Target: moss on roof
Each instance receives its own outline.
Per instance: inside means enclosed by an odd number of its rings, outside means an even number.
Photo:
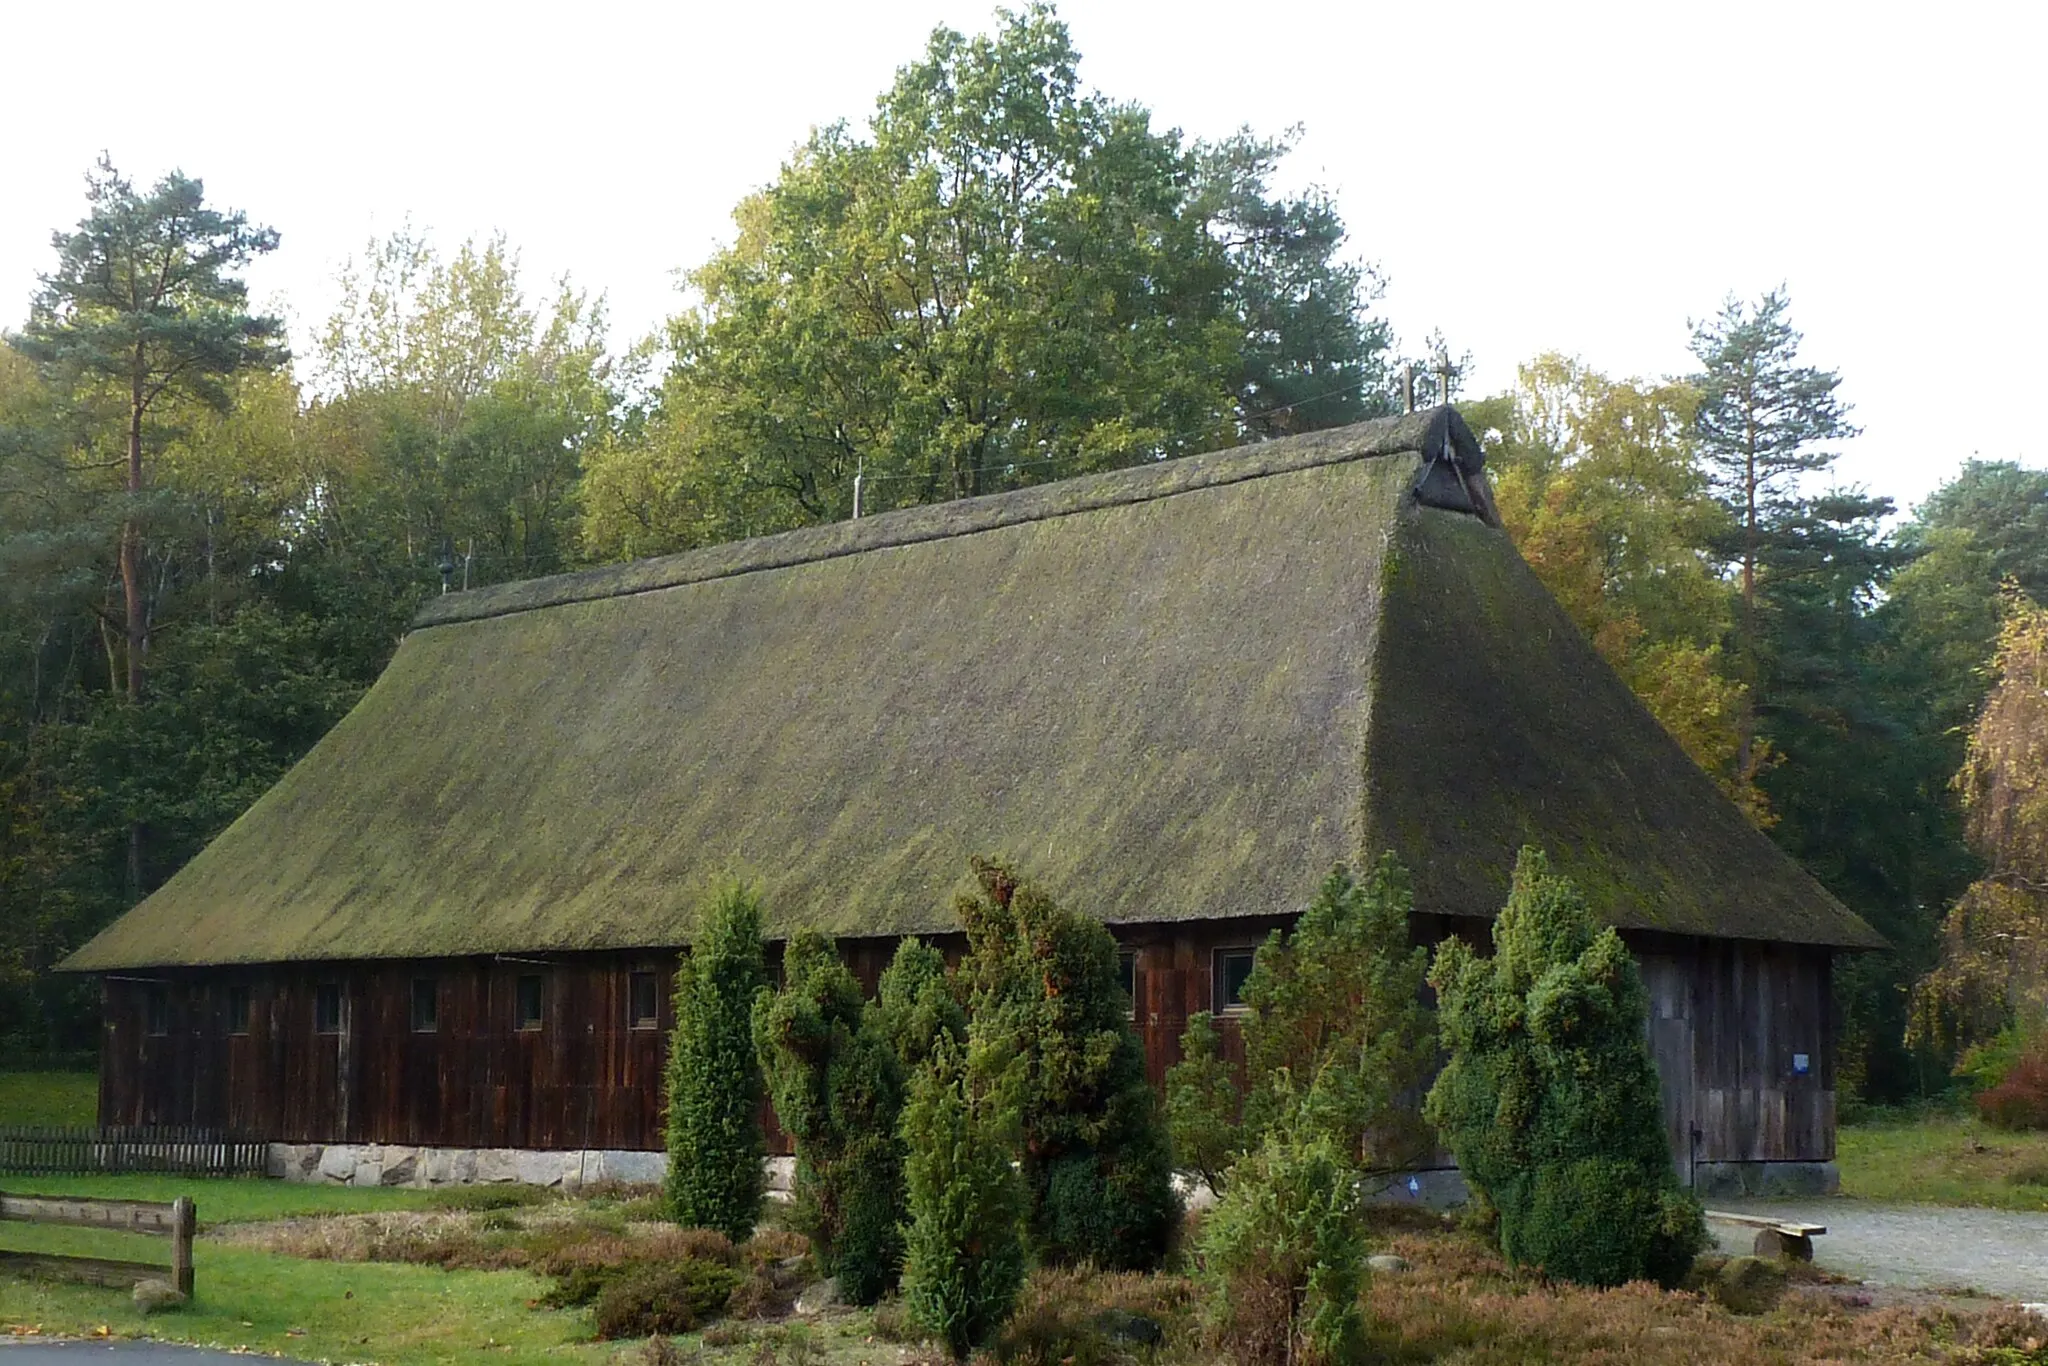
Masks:
[[[1473,448],[1453,414],[1436,413],[441,600],[429,607],[366,698],[294,769],[170,882],[69,960],[73,969],[677,945],[689,939],[694,906],[727,875],[756,881],[776,934],[804,925],[845,936],[951,929],[950,897],[971,852],[1008,854],[1072,902],[1116,923],[1265,915],[1296,910],[1331,862],[1390,845],[1416,870],[1420,910],[1489,916],[1502,901],[1516,846],[1544,843],[1614,923],[1706,934],[1860,946],[1876,937],[1743,821],[1594,655],[1497,531],[1473,516],[1420,505],[1412,492],[1436,455]]]

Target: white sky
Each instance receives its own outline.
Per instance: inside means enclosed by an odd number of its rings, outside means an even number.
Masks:
[[[2043,223],[2048,6],[1957,3],[1469,4],[1119,3],[1067,0],[1085,81],[1195,135],[1307,125],[1288,175],[1335,190],[1358,251],[1389,277],[1384,312],[1413,347],[1435,326],[1476,359],[1475,392],[1503,388],[1520,360],[1557,348],[1617,375],[1683,372],[1689,319],[1785,282],[1810,361],[1839,369],[1865,435],[1847,448],[1841,478],[1912,503],[1972,454],[2045,463],[2038,429],[2024,418],[2048,368]],[[730,209],[819,121],[859,120],[936,23],[985,30],[994,6],[953,0],[726,4],[306,3],[199,11],[108,0],[89,8],[46,0],[0,0],[0,44],[11,125],[0,154],[0,326],[20,325],[52,232],[82,215],[82,174],[102,147],[138,182],[175,165],[204,179],[211,199],[281,229],[284,246],[251,275],[259,299],[287,301],[301,328],[324,316],[341,259],[409,218],[446,246],[500,228],[522,252],[532,293],[560,271],[609,296],[617,341],[651,328],[675,306],[673,270],[697,263],[728,233]]]

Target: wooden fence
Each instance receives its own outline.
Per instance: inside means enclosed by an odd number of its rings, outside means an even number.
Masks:
[[[0,1194],[0,1220],[73,1226],[170,1237],[173,1245],[170,1267],[159,1264],[0,1249],[0,1270],[46,1275],[116,1287],[132,1286],[143,1280],[167,1278],[188,1299],[194,1292],[192,1245],[196,1224],[196,1205],[187,1197],[166,1203]]]
[[[0,1174],[76,1174],[140,1172],[203,1176],[262,1174],[266,1171],[267,1144],[210,1130],[178,1126],[115,1126],[107,1127],[0,1127]]]

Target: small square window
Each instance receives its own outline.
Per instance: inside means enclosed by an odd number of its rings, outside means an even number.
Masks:
[[[1244,998],[1244,987],[1251,974],[1255,960],[1255,949],[1219,949],[1215,955],[1215,1002],[1217,1012],[1241,1012],[1247,1008]]]
[[[1119,952],[1118,960],[1119,984],[1131,1003],[1131,1013],[1134,1019],[1138,1016],[1136,985],[1136,974],[1137,954],[1135,950],[1126,949]]]
[[[438,1026],[438,979],[430,977],[412,979],[410,1021],[412,1033],[431,1033],[436,1031]]]
[[[147,986],[145,996],[145,1016],[146,1032],[152,1036],[166,1036],[169,1031],[169,1020],[167,991],[163,984],[152,984]]]
[[[653,972],[631,972],[629,982],[629,1027],[635,1030],[653,1030],[659,1027],[659,1000],[657,975]]]
[[[251,1008],[250,988],[245,984],[230,984],[227,989],[226,1001],[227,1031],[232,1037],[249,1034]]]
[[[539,975],[521,975],[516,981],[515,1004],[517,1030],[540,1030],[543,1022],[543,1002],[542,979]]]
[[[321,983],[316,987],[315,1006],[315,1024],[317,1034],[333,1035],[342,1033],[342,995],[339,983]]]

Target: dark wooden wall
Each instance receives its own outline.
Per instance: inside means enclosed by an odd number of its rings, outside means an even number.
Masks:
[[[662,1145],[662,1087],[674,954],[651,951],[530,960],[478,959],[267,966],[111,976],[105,980],[100,1107],[104,1123],[182,1123],[226,1128],[278,1141],[344,1141],[468,1147],[657,1149]],[[1650,1044],[1663,1080],[1666,1124],[1676,1162],[1832,1159],[1834,1153],[1833,1026],[1829,952],[1820,948],[1630,935],[1651,995]],[[1117,927],[1122,946],[1134,953],[1134,1021],[1145,1044],[1149,1077],[1162,1088],[1189,1016],[1211,1006],[1218,951],[1255,947],[1279,921],[1248,920]],[[894,948],[893,940],[842,940],[842,953],[871,993]],[[636,970],[657,973],[659,1029],[630,1028],[629,980]],[[540,975],[546,1000],[540,1029],[516,1029],[516,982],[523,975]],[[411,983],[428,975],[438,981],[438,1027],[429,1034],[411,1030]],[[316,1030],[316,997],[323,982],[341,988],[344,1028],[337,1034]],[[1417,941],[1431,942],[1454,930],[1483,939],[1483,927],[1416,917]],[[236,988],[249,993],[248,1033],[228,1031],[229,999]],[[1226,1054],[1241,1065],[1241,1044],[1233,1019],[1218,1020]],[[165,1032],[152,1036],[147,1027],[150,993],[162,992]],[[1795,1074],[1792,1056],[1804,1053],[1810,1070]]]

